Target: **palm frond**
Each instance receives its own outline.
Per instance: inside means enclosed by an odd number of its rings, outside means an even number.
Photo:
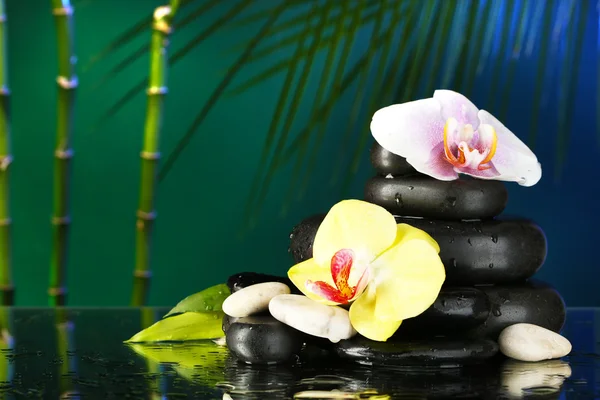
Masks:
[[[137,61],[148,53],[151,47],[146,43],[144,43],[136,50],[132,52],[107,71],[96,83],[92,85],[91,91],[96,90],[104,85]],[[208,0],[199,7],[185,16],[175,27],[178,28],[182,28],[199,18],[215,6],[220,3],[220,0]],[[114,44],[113,48],[118,45]]]
[[[216,20],[203,31],[195,37],[170,57],[170,65],[175,65],[185,56],[199,45],[203,41],[213,34],[219,29],[223,27],[226,22],[239,14],[252,3],[252,0],[243,0],[238,3],[222,16]],[[117,113],[131,100],[145,88],[148,78],[146,77],[137,83],[132,87],[122,96],[118,98],[115,102],[98,120],[92,130],[96,130],[101,126],[103,122],[109,119]]]
[[[523,45],[527,24],[531,10],[531,0],[523,0],[522,4],[524,11],[520,12],[520,16],[515,41],[511,55],[509,59],[508,71],[506,75],[506,80],[504,94],[502,103],[499,109],[498,115],[502,121],[508,114],[508,110],[511,99],[511,95],[514,85],[514,81],[517,64],[517,60],[521,52]]]
[[[281,5],[272,12],[268,19],[248,46],[228,71],[226,75],[212,93],[182,138],[178,142],[174,149],[168,156],[164,165],[160,170],[157,177],[159,182],[163,180],[168,174],[174,164],[208,114],[213,108],[224,92],[230,83],[242,67],[247,59],[264,37],[266,37],[270,28],[284,10],[285,8],[285,3],[281,3]]]
[[[552,15],[555,0],[548,0],[544,11],[542,31],[541,34],[542,40],[540,44],[540,56],[538,60],[538,68],[536,76],[536,82],[534,92],[538,94],[542,92],[548,55],[549,46],[552,28]],[[539,113],[541,98],[541,96],[534,96],[532,107],[532,117],[530,125],[528,142],[530,146],[535,147],[537,136],[537,129],[539,118]]]
[[[266,137],[264,146],[260,157],[259,166],[265,165],[275,138],[280,119],[283,117],[285,106],[291,90],[297,67],[298,66],[304,44],[310,37],[311,30],[310,26],[306,25],[303,30],[302,36],[298,42],[294,55],[291,58],[297,62],[292,62],[287,72],[271,123]],[[259,190],[252,191],[246,205],[246,215],[251,215],[250,220],[251,226],[253,222],[251,211],[255,201],[261,204],[265,191],[264,192],[265,183],[269,180],[268,174],[263,183],[263,188],[260,188],[260,180],[262,175],[260,171],[255,176],[252,187],[259,187]],[[287,137],[290,122],[284,119],[284,126],[278,142],[274,157],[277,157],[277,150],[281,151]],[[289,109],[295,112],[299,99],[293,96]],[[315,52],[318,42],[317,35],[315,36],[311,49]],[[306,78],[303,73],[299,85],[304,85],[306,82]],[[328,8],[322,8],[321,13],[329,13]],[[257,196],[253,196],[256,192]],[[304,82],[301,81],[304,77]]]
[[[477,77],[476,68],[479,67],[481,59],[481,50],[484,46],[484,39],[487,39],[487,33],[490,27],[494,10],[492,1],[484,2],[478,2],[481,11],[477,14],[474,32],[478,32],[478,34],[471,38],[468,43],[468,52],[464,67],[464,73],[459,75],[459,81],[455,87],[468,97],[472,97],[473,89]],[[481,34],[480,32],[484,31],[484,27],[487,28],[486,34]]]
[[[572,11],[569,26],[570,31],[569,38],[566,42],[566,55],[563,60],[563,67],[561,81],[561,93],[558,106],[559,114],[558,122],[557,155],[556,163],[558,176],[559,176],[567,154],[569,145],[568,138],[568,133],[571,128],[574,113],[577,79],[582,56],[583,42],[586,25],[584,22],[587,17],[589,2],[579,2],[572,0],[573,7],[579,8],[579,13],[573,12]]]
[[[344,19],[340,17],[333,30],[333,40],[328,43],[328,49],[316,95],[313,103],[317,106],[322,103],[335,61],[336,52],[343,37],[344,23]],[[309,148],[308,142],[299,149],[291,176],[291,182],[299,182],[305,158]],[[289,207],[294,199],[296,192],[291,186],[282,204],[281,215],[286,215]],[[355,8],[351,14],[350,27],[356,26],[361,13],[360,8]],[[338,65],[344,66],[352,44],[351,42],[347,40],[347,49],[343,50],[340,61]],[[316,141],[319,142],[319,138],[325,135],[325,124],[320,124],[318,128],[317,137]],[[309,120],[308,126],[315,124],[316,114],[316,106],[312,111]],[[305,180],[303,179],[297,196],[299,199],[304,196]],[[349,2],[344,2],[341,12],[341,17],[347,14]],[[314,157],[317,152],[315,151],[310,153],[311,161]],[[308,162],[309,167],[315,163]],[[343,70],[337,75],[341,76]],[[334,82],[336,75],[333,76]]]

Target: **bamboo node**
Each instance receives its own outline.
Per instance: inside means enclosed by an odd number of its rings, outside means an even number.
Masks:
[[[171,8],[168,6],[160,6],[155,9],[153,17],[153,29],[162,32],[166,34],[170,34],[172,32],[172,28],[166,18],[171,12]]]
[[[11,94],[10,90],[6,85],[2,85],[0,88],[0,95],[5,96],[9,96]]]
[[[6,171],[8,167],[9,167],[13,160],[13,158],[11,154],[0,157],[0,170],[5,171]]]
[[[140,153],[140,157],[145,160],[157,160],[161,158],[161,153],[159,152],[151,152],[141,151]]]
[[[56,158],[65,160],[70,159],[73,157],[74,153],[73,149],[70,148],[65,150],[60,149],[56,149],[54,154]]]
[[[71,222],[71,217],[68,215],[60,217],[53,216],[51,220],[52,221],[52,225],[69,225]]]
[[[53,9],[52,11],[53,15],[58,16],[69,16],[73,15],[74,11],[73,7],[69,5],[63,5],[62,7],[58,7]]]
[[[48,294],[51,296],[59,296],[64,295],[67,293],[67,289],[64,287],[50,287],[48,290]]]
[[[152,276],[152,271],[146,270],[135,270],[134,273],[134,277],[137,278],[150,279]]]
[[[146,90],[147,95],[164,95],[168,93],[168,87],[164,86],[150,86],[152,87],[148,87]]]
[[[0,226],[10,226],[12,224],[12,220],[9,216],[8,218],[0,219]]]
[[[75,75],[71,78],[70,78],[63,76],[59,76],[55,79],[60,87],[66,90],[74,89],[78,87],[78,79]]]
[[[145,212],[141,210],[137,210],[136,214],[138,218],[143,220],[150,221],[155,220],[157,216],[157,215],[156,211],[146,212]]]

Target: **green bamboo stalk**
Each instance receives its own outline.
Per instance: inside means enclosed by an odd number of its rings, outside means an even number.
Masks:
[[[6,306],[0,306],[0,381],[6,389],[6,386],[12,386],[15,370],[14,352],[15,346],[15,339],[13,335],[14,329],[14,320],[13,316],[14,308]]]
[[[54,190],[52,224],[53,230],[53,245],[50,269],[49,302],[52,306],[62,305],[66,304],[66,275],[68,240],[69,229],[71,221],[69,196],[71,160],[73,156],[71,145],[75,91],[78,85],[78,81],[75,71],[76,58],[74,52],[73,9],[69,0],[51,0],[56,27],[58,56],[58,74],[57,78],[58,90],[58,99],[54,172]]]
[[[167,74],[168,58],[167,53],[168,39],[172,31],[172,22],[173,14],[170,6],[163,6],[156,8],[153,18],[150,56],[150,74],[147,92],[148,96],[143,147],[141,154],[141,179],[136,228],[136,252],[134,276],[134,283],[131,303],[134,307],[146,304],[151,276],[150,255],[153,226],[156,215],[154,208],[154,195],[156,180],[158,159],[160,159],[159,142],[162,120],[164,98],[168,90],[167,85]]]
[[[77,367],[77,360],[75,354],[75,324],[70,319],[66,308],[62,307],[57,307],[55,311],[57,355],[63,360],[58,366],[59,391],[61,399],[79,398],[80,394],[76,383]]]
[[[0,113],[0,296],[2,305],[12,305],[14,302],[14,289],[12,281],[12,262],[11,251],[12,247],[11,234],[11,223],[9,201],[9,168],[12,161],[10,137],[9,96],[6,48],[6,31],[5,0],[0,0]]]

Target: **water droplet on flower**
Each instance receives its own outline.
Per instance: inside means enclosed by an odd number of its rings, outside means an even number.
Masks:
[[[403,202],[402,197],[400,193],[396,193],[395,196],[395,200],[398,207],[403,207]]]
[[[491,269],[495,268],[494,267],[494,264],[492,263],[491,263],[487,266]]]
[[[493,243],[497,243],[498,241],[498,236],[496,235],[492,235],[491,238],[493,242]]]

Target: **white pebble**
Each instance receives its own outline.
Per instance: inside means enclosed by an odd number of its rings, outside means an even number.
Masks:
[[[276,282],[267,282],[249,286],[231,294],[222,304],[222,309],[224,313],[230,316],[239,318],[248,316],[268,310],[270,300],[276,296],[283,294],[289,294],[290,290],[288,286],[282,283]]]
[[[565,380],[571,376],[572,371],[568,363],[561,360],[549,360],[532,363],[514,360],[507,360],[502,367],[501,378],[500,383],[510,398],[524,398],[527,391],[532,388],[541,387],[550,392],[559,392]]]
[[[336,343],[343,339],[349,339],[357,333],[350,323],[349,312],[346,310],[336,306],[330,306],[319,303],[305,296],[285,294],[273,298],[269,304],[269,310],[272,316],[281,322],[307,334],[328,339],[332,342]]]
[[[500,351],[508,357],[522,361],[537,361],[560,358],[569,354],[572,348],[571,343],[564,337],[552,331],[536,325],[523,323],[519,323],[505,328],[501,333],[498,340]]]

